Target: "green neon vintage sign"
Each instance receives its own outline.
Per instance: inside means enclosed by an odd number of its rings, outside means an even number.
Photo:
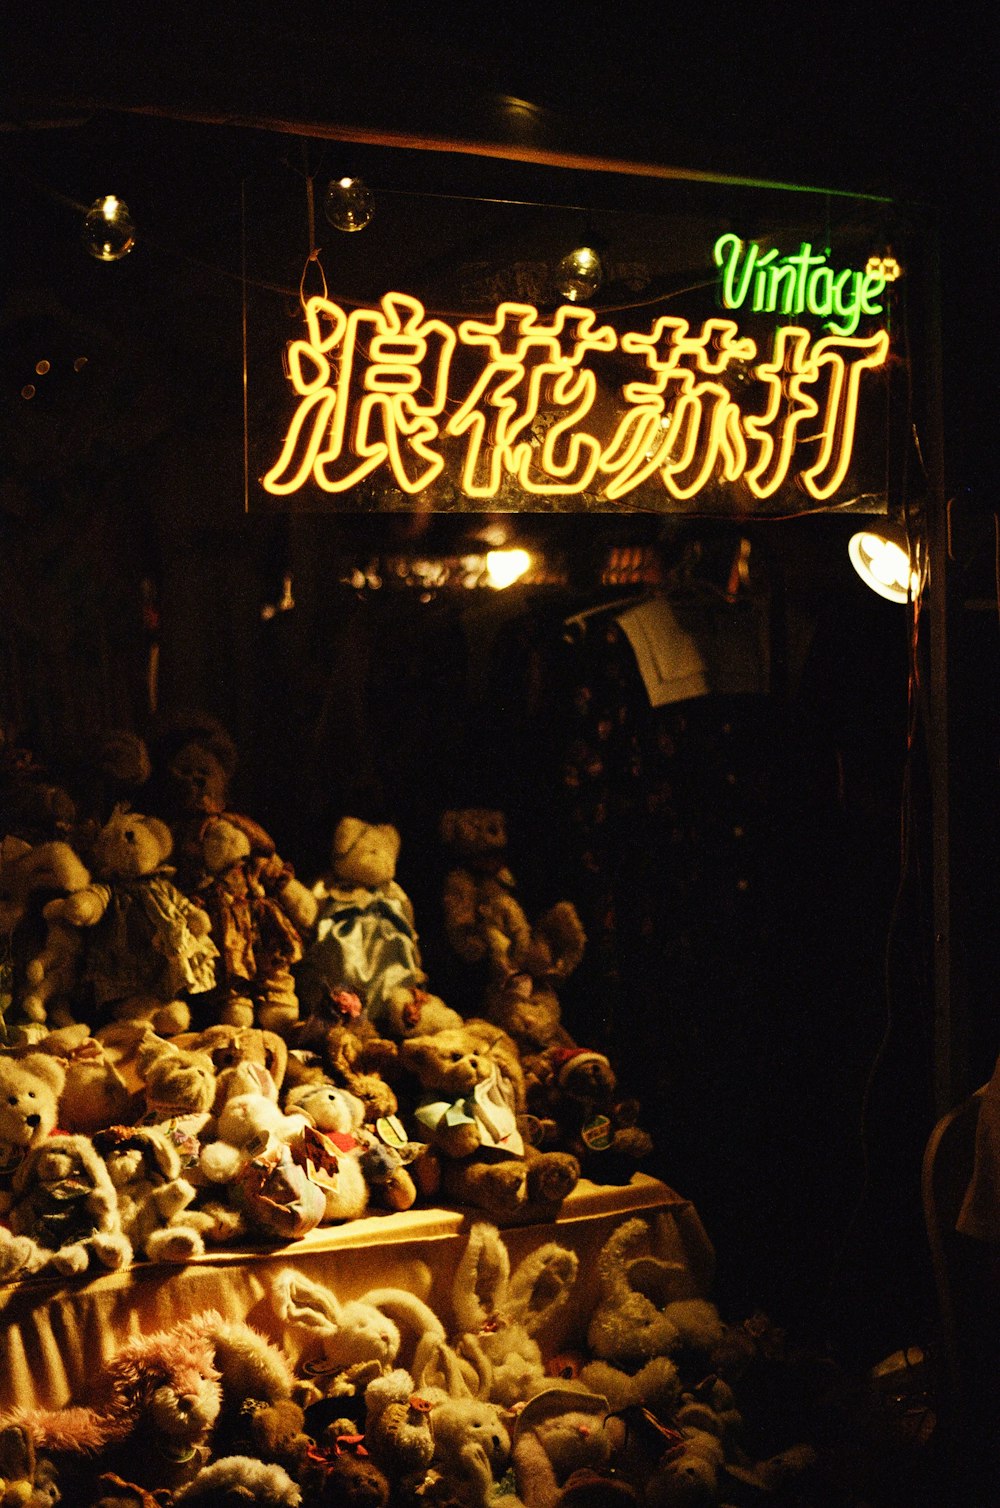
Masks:
[[[720,269],[721,299],[726,308],[739,309],[748,303],[753,312],[772,312],[787,316],[801,316],[805,311],[823,320],[833,334],[850,337],[855,332],[862,316],[876,316],[884,311],[879,301],[888,281],[881,262],[877,268],[836,270],[827,264],[829,251],[815,252],[810,242],[802,242],[797,252],[782,256],[776,248],[763,252],[758,242],[745,243],[732,232],[720,235],[713,248],[713,260]]]

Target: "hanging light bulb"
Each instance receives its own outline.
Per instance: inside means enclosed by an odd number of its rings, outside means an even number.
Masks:
[[[848,544],[849,558],[858,574],[872,590],[887,600],[898,603],[903,603],[919,595],[920,575],[913,562],[905,531],[890,522],[881,522],[853,535]]]
[[[338,230],[349,233],[363,230],[372,220],[375,208],[374,197],[364,181],[357,177],[346,176],[339,179],[331,179],[327,186],[323,203],[324,213],[329,223]]]
[[[556,272],[555,286],[561,296],[571,302],[584,302],[593,296],[601,285],[603,270],[599,255],[592,247],[582,246],[572,251],[559,262]]]
[[[117,261],[129,253],[135,243],[135,227],[127,206],[114,195],[106,195],[94,202],[84,218],[83,237],[88,252],[99,261]]]

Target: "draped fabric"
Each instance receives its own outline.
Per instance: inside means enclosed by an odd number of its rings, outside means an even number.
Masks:
[[[90,1281],[33,1279],[0,1287],[0,1409],[62,1406],[87,1400],[100,1366],[129,1339],[164,1328],[207,1309],[218,1310],[228,1320],[245,1320],[282,1345],[296,1365],[310,1342],[283,1330],[271,1297],[280,1274],[291,1268],[347,1300],[386,1286],[400,1287],[429,1302],[447,1328],[452,1324],[451,1287],[475,1212],[427,1208],[395,1214],[377,1215],[317,1229],[292,1244],[236,1250],[219,1249],[183,1266],[141,1263],[122,1273],[108,1273]],[[582,1342],[588,1317],[596,1301],[596,1258],[605,1240],[621,1220],[639,1214],[655,1225],[660,1254],[687,1267],[699,1292],[708,1293],[713,1271],[713,1250],[694,1206],[660,1181],[637,1173],[629,1186],[598,1186],[582,1180],[553,1223],[502,1232],[514,1263],[552,1239],[571,1248],[580,1256],[580,1276],[565,1310],[557,1316],[558,1331],[542,1339],[555,1351]]]

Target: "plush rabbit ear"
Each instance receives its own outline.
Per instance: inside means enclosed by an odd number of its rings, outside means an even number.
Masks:
[[[510,1265],[508,1251],[496,1227],[486,1222],[476,1222],[472,1226],[465,1249],[460,1259],[453,1284],[453,1308],[460,1331],[475,1334],[482,1330],[489,1320],[506,1311]]]
[[[363,1297],[363,1302],[375,1308],[392,1320],[401,1328],[407,1325],[424,1344],[429,1341],[444,1343],[446,1338],[444,1328],[439,1318],[425,1302],[412,1293],[400,1288],[388,1287],[369,1291]]]
[[[276,1314],[285,1323],[304,1329],[326,1334],[334,1333],[340,1328],[342,1309],[333,1293],[292,1270],[284,1270],[277,1276],[273,1289],[273,1300]]]
[[[603,1245],[598,1261],[598,1271],[602,1293],[605,1298],[627,1294],[631,1289],[629,1270],[636,1259],[650,1256],[651,1233],[647,1222],[639,1218],[634,1218],[620,1224]]]
[[[412,1367],[413,1378],[419,1389],[439,1388],[451,1398],[488,1398],[493,1375],[492,1366],[479,1348],[466,1350],[463,1346],[463,1355],[449,1344],[434,1337],[424,1337],[418,1343]]]
[[[507,1301],[503,1308],[504,1319],[521,1323],[529,1335],[535,1336],[569,1298],[578,1273],[579,1261],[577,1254],[551,1241],[521,1261],[510,1280]]]

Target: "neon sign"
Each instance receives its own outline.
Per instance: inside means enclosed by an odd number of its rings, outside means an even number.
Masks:
[[[757,241],[745,245],[737,235],[728,232],[718,238],[713,249],[714,262],[721,270],[721,294],[724,307],[737,310],[745,305],[749,295],[751,309],[797,317],[806,312],[823,319],[834,334],[853,336],[863,315],[874,316],[883,312],[883,304],[875,302],[883,293],[894,268],[898,277],[898,264],[891,260],[870,259],[863,272],[847,269],[837,272],[827,265],[828,252],[814,252],[810,242],[802,242],[798,252],[781,257],[776,248],[763,253]]]
[[[888,333],[854,334],[862,315],[875,315],[887,279],[882,271],[835,273],[807,243],[784,260],[724,235],[714,246],[724,304],[795,312],[801,306],[826,322],[828,334],[797,324],[778,325],[763,348],[731,318],[713,316],[696,325],[678,316],[657,317],[648,329],[620,332],[586,308],[563,306],[544,314],[528,303],[501,302],[492,318],[468,318],[454,325],[429,315],[417,297],[396,292],[385,294],[376,307],[347,310],[323,296],[305,301],[306,335],[287,346],[286,371],[297,401],[279,456],[260,481],[267,493],[282,498],[308,485],[337,496],[382,468],[404,494],[419,495],[446,472],[470,499],[491,502],[512,478],[529,497],[588,495],[605,504],[620,503],[648,483],[683,503],[713,483],[742,487],[753,499],[766,500],[793,483],[819,504],[835,496],[850,471],[863,388],[870,373],[886,364]]]

